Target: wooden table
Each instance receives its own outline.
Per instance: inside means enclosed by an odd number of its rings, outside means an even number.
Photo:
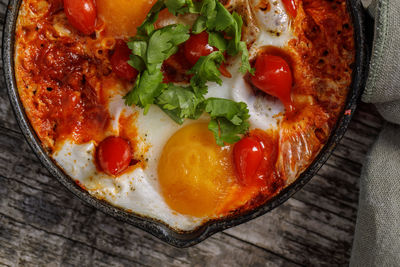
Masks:
[[[174,248],[158,240],[152,236],[126,223],[121,222],[86,205],[64,188],[40,163],[29,147],[19,129],[10,106],[5,86],[3,74],[0,80],[0,266],[125,266],[142,265],[155,266],[159,265],[210,266],[246,266],[347,265],[350,255],[356,218],[360,175],[362,164],[368,150],[382,127],[382,120],[371,105],[361,104],[345,136],[331,157],[309,184],[288,201],[271,212],[255,220],[214,235],[207,240],[193,247],[185,249]],[[3,26],[7,0],[0,0],[0,10],[1,24]]]

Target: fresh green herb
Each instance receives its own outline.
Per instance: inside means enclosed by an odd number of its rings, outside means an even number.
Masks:
[[[206,104],[205,111],[210,114],[211,121],[208,128],[212,131],[215,137],[217,144],[223,146],[225,141],[225,143],[234,143],[240,140],[239,134],[243,134],[247,132],[249,128],[248,120],[249,116],[247,106],[245,103],[241,102],[238,103],[228,99],[214,98],[210,98],[206,100]]]
[[[240,68],[240,72],[243,73],[249,72],[250,73],[253,75],[255,70],[252,68],[251,67],[249,60],[249,54],[246,43],[242,41],[239,44],[239,49],[241,52],[241,60],[242,64]]]
[[[238,103],[231,100],[218,98],[204,98],[208,91],[207,82],[215,82],[222,85],[221,75],[219,68],[225,59],[224,52],[234,57],[240,53],[242,63],[240,69],[241,73],[252,72],[249,60],[249,56],[246,44],[241,41],[241,30],[243,22],[240,16],[236,13],[231,14],[218,0],[204,0],[200,1],[186,0],[159,0],[153,7],[142,24],[137,30],[137,35],[128,42],[128,47],[133,51],[128,63],[140,72],[133,88],[124,98],[127,105],[136,105],[143,108],[146,115],[151,104],[156,104],[172,119],[179,124],[183,123],[185,119],[197,119],[205,112],[209,114],[211,118],[209,128],[214,134],[217,144],[222,146],[226,143],[234,143],[240,140],[240,135],[246,133],[249,127],[248,120],[249,116],[246,104],[242,102]],[[154,24],[158,18],[159,12],[166,8],[174,15],[185,14],[199,14],[191,30],[192,34],[198,34],[206,30],[209,35],[209,44],[219,49],[208,55],[200,58],[188,73],[193,75],[190,81],[190,85],[185,87],[172,84],[164,84],[161,68],[163,62],[178,51],[178,46],[189,39],[189,27],[180,24],[167,26],[160,29],[155,29]]]
[[[221,74],[219,70],[219,67],[224,60],[224,57],[221,51],[215,51],[210,54],[206,56],[201,57],[194,66],[189,72],[189,74],[195,74],[191,79],[191,85],[195,88],[200,88],[204,87],[207,81],[212,81],[222,85],[222,81],[220,77]]]
[[[191,1],[193,0],[165,0],[165,4],[169,11],[174,15],[191,13],[195,14],[198,13],[199,8],[199,4],[196,2]]]
[[[188,87],[182,87],[171,84],[170,83],[168,87],[157,99],[157,105],[165,112],[176,122],[179,124],[182,124],[185,118],[194,119],[194,120],[199,118],[203,112],[204,108],[203,109],[204,98],[202,95],[198,95]]]
[[[195,34],[199,34],[204,31],[206,30],[206,24],[207,18],[202,16],[199,16],[193,25],[192,28],[192,33]]]
[[[206,16],[207,18],[206,24],[208,29],[211,31],[225,31],[236,23],[234,19],[234,17],[219,1],[215,0],[213,1],[206,1],[204,2],[209,2],[211,4],[206,3],[205,13],[201,12],[201,16]],[[214,8],[211,12],[210,8]]]
[[[189,33],[189,28],[183,25],[172,25],[154,31],[147,37],[148,41],[146,42],[142,40],[134,39],[128,42],[128,47],[133,50],[133,55],[129,63],[138,70],[142,71],[140,75],[138,76],[133,89],[125,96],[126,104],[130,105],[134,104],[145,109],[145,114],[146,114],[151,104],[155,102],[156,96],[157,98],[168,85],[162,83],[163,79],[163,75],[161,71],[161,67],[164,60],[165,60],[178,51],[178,45],[188,40],[190,36]]]
[[[210,32],[209,35],[209,40],[208,40],[210,45],[219,49],[219,51],[223,52],[226,51],[228,44],[228,40],[225,39],[222,33],[218,32]]]
[[[154,23],[157,21],[158,17],[160,11],[165,8],[165,4],[163,0],[159,0],[154,5],[150,11],[147,15],[146,18],[142,24],[137,28],[137,32],[135,37],[133,38],[136,39],[147,39],[147,38],[154,30]]]
[[[144,108],[144,114],[147,114],[150,105],[154,103],[156,97],[160,95],[167,85],[162,83],[163,79],[163,73],[159,70],[152,73],[146,70],[139,75],[138,76],[134,88],[134,89],[129,92],[124,98],[127,105],[132,105],[134,104],[140,107]]]
[[[188,40],[190,36],[189,33],[189,27],[179,24],[177,25],[173,25],[167,26],[156,31],[150,36],[147,49],[147,63],[149,68],[149,64],[162,64],[164,60],[168,59],[171,55],[175,54],[178,50],[178,45]]]
[[[243,23],[241,16],[235,12],[231,13],[217,0],[204,0],[199,2],[191,0],[165,0],[165,5],[171,13],[175,15],[180,14],[185,14],[190,13],[199,15],[192,28],[192,33],[198,34],[206,30],[210,33],[217,32],[221,34],[224,33],[231,38],[228,43],[228,54],[235,57],[238,53],[242,53],[242,65],[240,71],[243,73],[249,72],[254,73],[248,61],[248,53],[246,44],[241,41],[241,30]],[[155,8],[155,12],[159,12],[159,8]],[[152,22],[151,18],[148,22]],[[158,3],[164,1],[160,0]],[[216,47],[220,49],[217,45]]]

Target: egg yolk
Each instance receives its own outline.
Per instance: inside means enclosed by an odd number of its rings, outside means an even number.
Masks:
[[[230,149],[218,146],[213,135],[208,129],[207,124],[203,123],[196,123],[185,127],[176,132],[168,141],[163,150],[158,167],[158,173],[159,181],[162,193],[166,202],[171,208],[179,213],[199,217],[216,215],[215,213],[223,202],[230,188],[233,184],[235,179],[232,162]]]
[[[136,34],[136,28],[141,25],[145,18],[147,14],[156,2],[156,0],[98,0],[96,1],[98,17],[105,22],[105,30],[107,35],[116,37],[133,36]]]

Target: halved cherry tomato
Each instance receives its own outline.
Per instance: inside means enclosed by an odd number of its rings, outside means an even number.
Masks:
[[[212,53],[213,52],[218,50],[218,49],[210,45],[209,46],[208,40],[209,36],[207,32],[205,32],[205,31],[201,33],[196,35],[191,35],[191,37],[185,42],[184,47],[184,53],[187,60],[193,65],[199,60],[201,56],[206,56]]]
[[[282,1],[284,5],[286,10],[292,18],[295,18],[297,14],[297,7],[296,0],[282,0]]]
[[[121,40],[117,40],[114,52],[111,57],[110,60],[112,67],[114,73],[119,77],[123,79],[129,80],[133,80],[137,77],[138,73],[138,71],[130,65],[129,65],[127,61],[128,61],[130,57],[131,51],[125,42],[125,41]]]
[[[94,32],[97,16],[97,12],[95,4],[93,0],[64,0],[64,9],[69,22],[71,25],[83,33],[88,35]]]
[[[239,181],[242,185],[249,185],[253,183],[257,170],[260,165],[263,155],[262,147],[259,140],[254,137],[245,137],[235,144],[233,151],[233,155],[235,167],[238,175]]]
[[[291,95],[292,84],[293,82],[292,73],[291,69],[286,60],[279,56],[272,55],[266,54],[262,54],[257,57],[255,64],[255,72],[254,76],[251,76],[251,81],[254,86],[268,94],[276,97],[280,99],[287,109],[292,109],[291,102],[292,104]]]
[[[120,137],[110,136],[103,140],[99,145],[97,149],[97,161],[102,171],[110,175],[116,176],[125,170],[129,165],[131,161],[132,157],[132,152],[131,147],[128,141]]]
[[[177,24],[177,17],[173,15],[173,14],[169,12],[168,8],[164,8],[166,9],[161,10],[159,14],[156,22],[154,23],[155,29],[158,29],[166,26],[170,24]]]

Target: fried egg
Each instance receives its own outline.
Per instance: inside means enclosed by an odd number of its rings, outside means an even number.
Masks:
[[[124,97],[134,86],[135,70],[127,64],[131,51],[125,42],[134,34],[157,0],[96,0],[97,7],[82,10],[77,1],[67,16],[63,9],[63,1],[43,0],[25,0],[21,2],[15,34],[15,74],[19,95],[31,124],[44,148],[62,170],[91,195],[125,211],[157,220],[179,231],[191,231],[210,220],[240,215],[263,204],[295,180],[313,161],[327,141],[344,105],[351,80],[355,54],[353,29],[345,0],[330,1],[238,0],[223,1],[228,12],[237,12],[243,19],[242,40],[246,42],[251,65],[255,70],[254,75],[240,73],[241,57],[226,56],[221,69],[222,85],[209,81],[206,98],[216,97],[244,103],[248,106],[250,130],[236,143],[217,146],[213,132],[208,129],[209,115],[203,114],[196,120],[186,119],[182,125],[177,124],[156,105],[151,105],[146,114],[142,108],[126,105]],[[207,34],[194,35],[178,49],[177,53],[163,62],[164,81],[188,82],[190,78],[187,72],[197,60],[190,57],[191,49],[201,39],[201,50]],[[156,30],[172,24],[193,25],[198,15],[192,14],[174,16],[165,8],[160,13],[154,25]]]
[[[145,164],[131,167],[120,176],[114,178],[97,170],[95,159],[96,143],[92,141],[84,144],[76,144],[70,140],[64,141],[52,155],[61,168],[91,194],[125,210],[159,220],[178,230],[189,231],[194,229],[210,218],[218,218],[218,212],[226,204],[225,200],[228,194],[235,190],[235,177],[228,147],[220,147],[215,144],[215,140],[206,123],[209,119],[205,114],[197,121],[188,120],[182,125],[178,125],[156,106],[151,106],[146,116],[140,108],[126,106],[123,99],[125,91],[120,88],[104,88],[115,92],[107,105],[111,120],[112,129],[109,134],[118,136],[123,126],[119,124],[122,117],[132,117],[137,131],[134,140],[134,157],[145,160]],[[206,97],[218,97],[246,103],[249,109],[251,129],[271,130],[277,127],[284,108],[280,101],[274,98],[255,93],[239,69],[240,64],[239,60],[233,60],[226,69],[232,74],[232,78],[223,77],[221,86],[215,83],[208,82],[209,91]],[[280,0],[275,2],[267,12],[256,7],[260,5],[259,0],[252,0],[251,4],[259,23],[260,33],[249,49],[251,58],[265,46],[285,47],[290,39],[294,38],[289,25],[289,19]],[[121,9],[114,2],[103,0],[98,2],[100,17],[104,22],[108,36],[133,35],[138,23],[131,24],[126,18],[137,17],[144,18],[141,14],[146,14],[154,1],[140,1],[138,9],[129,8],[128,0],[117,0],[127,8]],[[113,10],[116,5],[119,11]]]

